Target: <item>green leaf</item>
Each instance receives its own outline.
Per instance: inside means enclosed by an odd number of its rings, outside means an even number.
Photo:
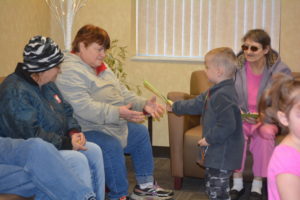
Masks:
[[[130,90],[135,91],[137,95],[141,95],[142,94],[141,87],[138,85],[134,85],[130,83],[126,80],[127,78],[127,73],[125,72],[123,67],[126,60],[128,51],[127,50],[127,46],[119,46],[118,43],[119,41],[116,39],[111,41],[110,49],[107,50],[106,55],[104,61],[110,68],[115,74],[120,81],[120,82],[124,84],[127,89]]]

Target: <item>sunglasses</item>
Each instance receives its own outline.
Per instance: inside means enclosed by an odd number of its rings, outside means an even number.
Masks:
[[[251,51],[254,52],[258,51],[259,49],[259,47],[254,46],[242,45],[241,48],[243,51],[246,51],[250,48]]]

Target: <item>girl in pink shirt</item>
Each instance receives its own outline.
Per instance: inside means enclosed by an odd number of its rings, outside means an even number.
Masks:
[[[268,168],[268,192],[269,200],[299,200],[300,196],[300,118],[300,79],[295,79],[279,73],[274,79],[274,82],[271,88],[264,93],[260,102],[260,113],[263,121],[270,123],[278,123],[283,127],[288,128],[288,134],[275,150],[272,155]]]

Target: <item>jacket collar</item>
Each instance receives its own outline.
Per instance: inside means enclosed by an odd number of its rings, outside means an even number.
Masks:
[[[214,85],[209,89],[211,91],[209,92],[214,92],[215,91],[221,87],[228,85],[234,85],[234,83],[233,79],[228,79],[221,81],[221,82]]]
[[[38,85],[31,77],[31,73],[27,72],[28,71],[23,70],[23,63],[18,63],[15,70],[15,74],[23,79],[27,82],[33,85],[38,86]]]

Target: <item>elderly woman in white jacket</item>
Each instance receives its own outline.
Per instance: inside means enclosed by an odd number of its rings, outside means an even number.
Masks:
[[[111,70],[107,67],[103,61],[105,57],[105,51],[110,48],[110,39],[106,31],[96,26],[90,25],[84,25],[78,32],[72,44],[72,52],[65,55],[65,59],[61,66],[62,72],[57,79],[56,83],[66,99],[70,102],[74,109],[75,118],[77,119],[83,130],[97,130],[102,132],[102,134],[86,134],[87,140],[95,142],[102,148],[104,160],[106,183],[109,189],[108,199],[124,199],[128,198],[128,184],[124,153],[130,154],[132,158],[136,176],[137,183],[131,196],[132,199],[138,199],[141,197],[151,197],[155,196],[156,199],[170,199],[174,192],[158,187],[153,177],[153,162],[152,151],[148,131],[144,125],[136,123],[144,120],[146,112],[154,117],[158,117],[165,111],[161,105],[156,103],[155,97],[148,100],[138,96],[129,90],[122,84]]]

